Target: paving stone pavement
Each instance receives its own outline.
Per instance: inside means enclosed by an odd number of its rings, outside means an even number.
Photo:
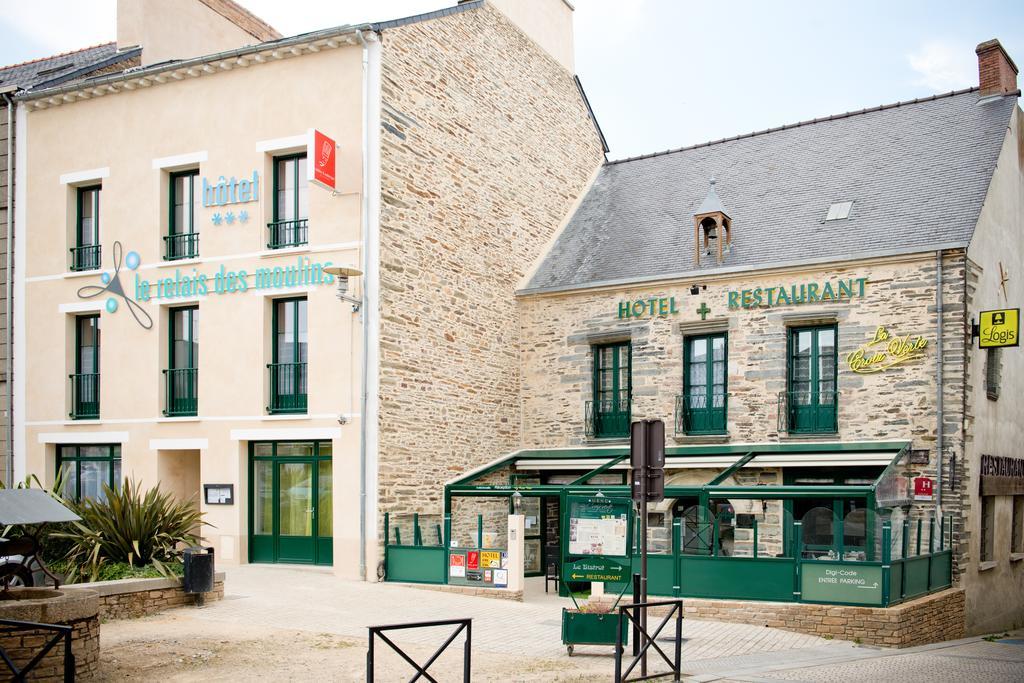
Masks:
[[[784,680],[810,683],[842,681],[878,680],[905,683],[936,683],[940,681],[957,681],[961,683],[1002,683],[1024,680],[1024,632],[1018,635],[990,642],[978,637],[900,650],[889,650],[868,647],[840,648],[810,648],[784,653],[766,653],[745,657],[727,658],[687,664],[683,668],[691,675],[687,680],[703,683],[714,681],[758,682]]]
[[[543,593],[543,579],[529,579],[524,603],[469,596],[395,584],[342,581],[326,570],[262,565],[246,565],[226,568],[225,599],[189,613],[190,618],[239,624],[256,623],[270,627],[341,635],[365,640],[367,626],[470,617],[473,621],[473,651],[520,654],[541,658],[565,657],[566,651],[561,642],[561,607],[573,605],[570,600]],[[683,661],[699,660],[820,647],[850,649],[852,644],[753,625],[723,623],[686,619],[683,623]],[[444,637],[442,629],[397,632],[393,639],[412,644],[438,644]],[[610,647],[578,646],[575,651],[578,655],[613,655]],[[674,628],[667,626],[661,637],[674,635]]]
[[[469,596],[403,585],[342,581],[326,569],[257,565],[226,568],[225,599],[202,608],[175,612],[195,620],[198,633],[204,620],[241,627],[250,622],[266,627],[336,635],[365,641],[367,626],[470,617],[473,621],[473,652],[524,656],[523,661],[566,658],[560,636],[561,610],[572,602],[543,592],[543,579],[528,579],[525,603]],[[953,680],[963,683],[1024,681],[1024,632],[993,643],[977,638],[901,650],[887,650],[758,626],[686,619],[683,623],[683,669],[689,681],[798,681],[817,682],[873,680],[930,683]],[[398,643],[436,647],[450,633],[449,629],[398,631],[392,636]],[[612,648],[577,645],[576,655],[612,659]],[[659,641],[674,635],[668,626]]]

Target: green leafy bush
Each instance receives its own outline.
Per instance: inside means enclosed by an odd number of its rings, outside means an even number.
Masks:
[[[106,562],[101,565],[96,580],[100,581],[109,581],[125,579],[146,578],[166,578],[166,574],[159,571],[152,565],[138,567],[119,562]],[[50,569],[64,576],[71,574],[74,565],[66,560],[60,560],[50,564]],[[164,564],[164,569],[174,576],[181,577],[184,572],[183,564],[175,562]]]
[[[105,500],[84,500],[70,506],[82,518],[80,522],[73,522],[69,529],[54,535],[71,541],[71,546],[66,556],[68,581],[100,581],[105,567],[118,563],[137,568],[150,565],[161,575],[169,578],[175,575],[169,566],[181,562],[184,548],[196,545],[202,540],[195,532],[203,522],[202,515],[190,500],[175,500],[171,494],[162,492],[158,486],[143,493],[140,482],[126,479],[122,487],[115,491],[104,485]]]

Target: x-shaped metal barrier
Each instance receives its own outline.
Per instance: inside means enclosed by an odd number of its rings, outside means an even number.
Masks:
[[[615,683],[646,680],[672,675],[674,681],[681,681],[681,665],[682,623],[683,613],[682,600],[665,601],[620,605],[615,656]],[[634,632],[638,634],[637,644],[641,645],[629,664],[623,672],[623,646],[624,619],[628,619],[634,627]],[[674,658],[670,658],[656,642],[658,636],[674,616],[675,620]],[[639,615],[644,614],[650,607],[671,607],[653,633],[649,633]],[[650,674],[646,674],[646,656],[652,647],[663,661],[671,667],[670,671]],[[641,663],[641,677],[627,678],[636,666]]]
[[[433,683],[438,683],[436,679],[427,672],[429,668],[464,630],[466,634],[464,643],[463,664],[463,683],[471,683],[471,619],[455,619],[426,622],[419,622],[394,625],[369,627],[369,645],[367,655],[367,683],[374,683],[374,649],[375,637],[378,637],[415,669],[416,674],[410,679],[410,683],[417,681],[422,677]],[[385,635],[383,631],[387,631],[455,625],[459,626],[422,666],[412,659],[404,650]]]
[[[5,634],[17,632],[48,631],[54,633],[42,646],[32,659],[22,667],[18,667],[4,649],[0,648],[0,657],[14,676],[9,680],[16,681],[26,681],[29,673],[38,665],[57,643],[64,640],[63,665],[63,676],[65,682],[73,682],[75,678],[75,658],[72,652],[72,637],[73,627],[65,625],[49,624],[9,620],[0,620],[0,633]]]

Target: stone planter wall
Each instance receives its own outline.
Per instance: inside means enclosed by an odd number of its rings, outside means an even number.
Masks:
[[[68,590],[85,590],[97,592],[98,598],[99,617],[104,620],[135,618],[157,613],[171,608],[197,604],[198,595],[185,593],[180,581],[176,579],[150,578],[152,579],[127,579],[112,581],[67,585]],[[207,602],[222,599],[224,594],[224,572],[216,572],[214,578],[214,591],[202,595],[202,601]]]
[[[799,603],[684,599],[684,618],[753,624],[884,647],[901,648],[963,638],[966,634],[965,598],[963,589],[952,588],[887,608],[879,608]]]
[[[75,658],[76,681],[97,680],[99,663],[99,596],[94,590],[57,590],[42,588],[12,588],[11,592],[23,596],[16,600],[0,600],[0,619],[73,626],[72,651]],[[0,633],[0,646],[19,668],[25,666],[53,636],[53,632],[37,630]],[[64,645],[62,639],[27,676],[33,681],[64,681]],[[7,667],[0,662],[0,675],[10,675]]]

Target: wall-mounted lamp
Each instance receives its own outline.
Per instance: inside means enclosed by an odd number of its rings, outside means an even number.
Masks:
[[[353,312],[359,312],[362,301],[347,294],[349,287],[349,278],[362,275],[362,271],[352,266],[343,266],[331,266],[324,268],[324,272],[333,276],[336,278],[337,288],[336,295],[339,300],[346,301],[352,304],[352,308]]]
[[[691,295],[695,296],[699,295],[702,290],[706,291],[707,287],[706,285],[699,285],[693,284],[689,290]]]

